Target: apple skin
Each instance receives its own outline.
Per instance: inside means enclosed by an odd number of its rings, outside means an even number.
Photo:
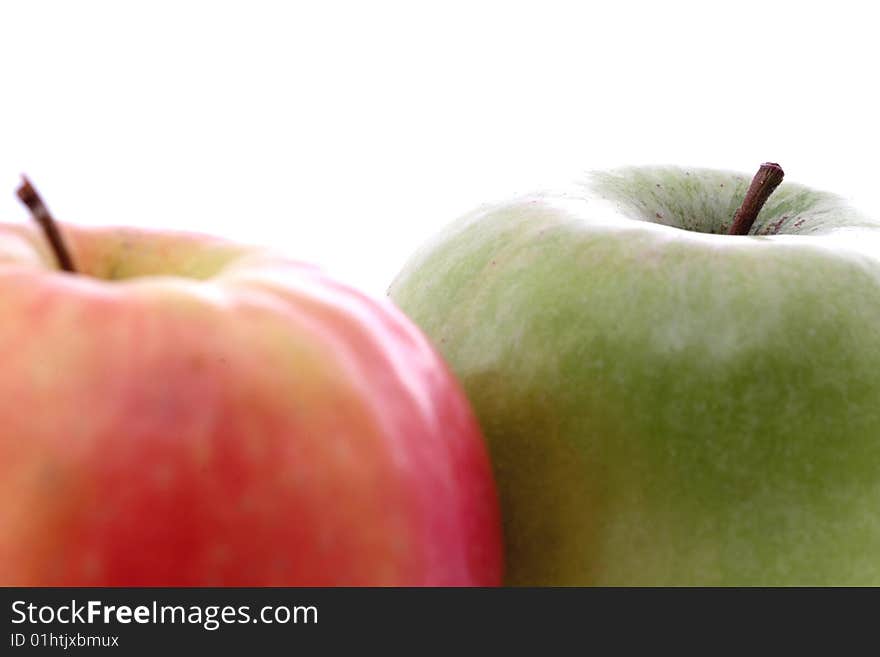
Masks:
[[[483,207],[460,219],[415,254],[391,286],[390,296],[435,342],[466,390],[488,441],[500,495],[506,546],[506,583],[537,585],[880,585],[880,223],[862,215],[835,196],[786,182],[773,194],[747,237],[725,235],[751,177],[723,171],[647,166],[595,173],[570,188]]]
[[[42,237],[28,226],[2,225],[0,229],[0,534],[0,584],[22,586],[174,586],[497,585],[501,577],[501,530],[491,469],[477,424],[459,387],[426,339],[389,301],[374,301],[311,267],[280,256],[202,236],[124,229],[63,226],[81,275],[58,273]]]

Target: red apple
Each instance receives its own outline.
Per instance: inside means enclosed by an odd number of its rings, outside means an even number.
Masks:
[[[263,251],[203,236],[132,229],[61,226],[77,267],[77,274],[61,273],[46,239],[30,225],[0,226],[0,584],[25,586],[240,585],[496,585],[501,579],[501,540],[495,490],[481,435],[461,390],[425,338],[389,303],[369,298],[312,267]]]

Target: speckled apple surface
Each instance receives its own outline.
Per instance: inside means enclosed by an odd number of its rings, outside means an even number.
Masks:
[[[751,177],[722,171],[653,167],[597,173],[570,189],[483,207],[451,225],[413,257],[390,288],[390,296],[433,340],[462,381],[487,437],[501,496],[509,584],[583,585],[747,585],[880,584],[880,223],[857,212],[836,196],[784,182],[764,207],[749,236],[725,235]]]
[[[0,236],[0,584],[102,586],[494,585],[501,577],[500,525],[492,476],[479,430],[458,385],[420,332],[387,301],[374,301],[308,266],[206,237],[132,230],[62,227],[81,273],[60,274],[41,236],[28,226],[3,225]]]

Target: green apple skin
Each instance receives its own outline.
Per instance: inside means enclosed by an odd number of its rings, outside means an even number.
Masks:
[[[880,223],[857,212],[836,196],[785,182],[770,198],[748,236],[725,235],[751,177],[722,171],[653,167],[595,173],[565,192],[539,194],[479,209],[453,224],[413,257],[389,289],[391,297],[434,341],[465,387],[487,438],[500,491],[506,547],[506,583],[520,585],[880,585]]]

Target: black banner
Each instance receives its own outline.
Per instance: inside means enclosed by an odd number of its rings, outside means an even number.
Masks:
[[[769,634],[795,639],[811,635],[830,620],[829,610],[845,610],[849,632],[872,618],[873,605],[858,604],[859,597],[871,603],[877,591],[721,589],[316,589],[303,588],[213,589],[158,588],[150,589],[35,589],[1,588],[4,625],[0,654],[11,655],[78,653],[153,654],[204,654],[212,650],[245,652],[318,650],[321,655],[356,647],[358,651],[399,650],[415,653],[442,648],[466,653],[478,643],[500,650],[566,646],[592,655],[610,640],[617,647],[680,645],[697,641],[709,650],[721,645],[764,646]]]

